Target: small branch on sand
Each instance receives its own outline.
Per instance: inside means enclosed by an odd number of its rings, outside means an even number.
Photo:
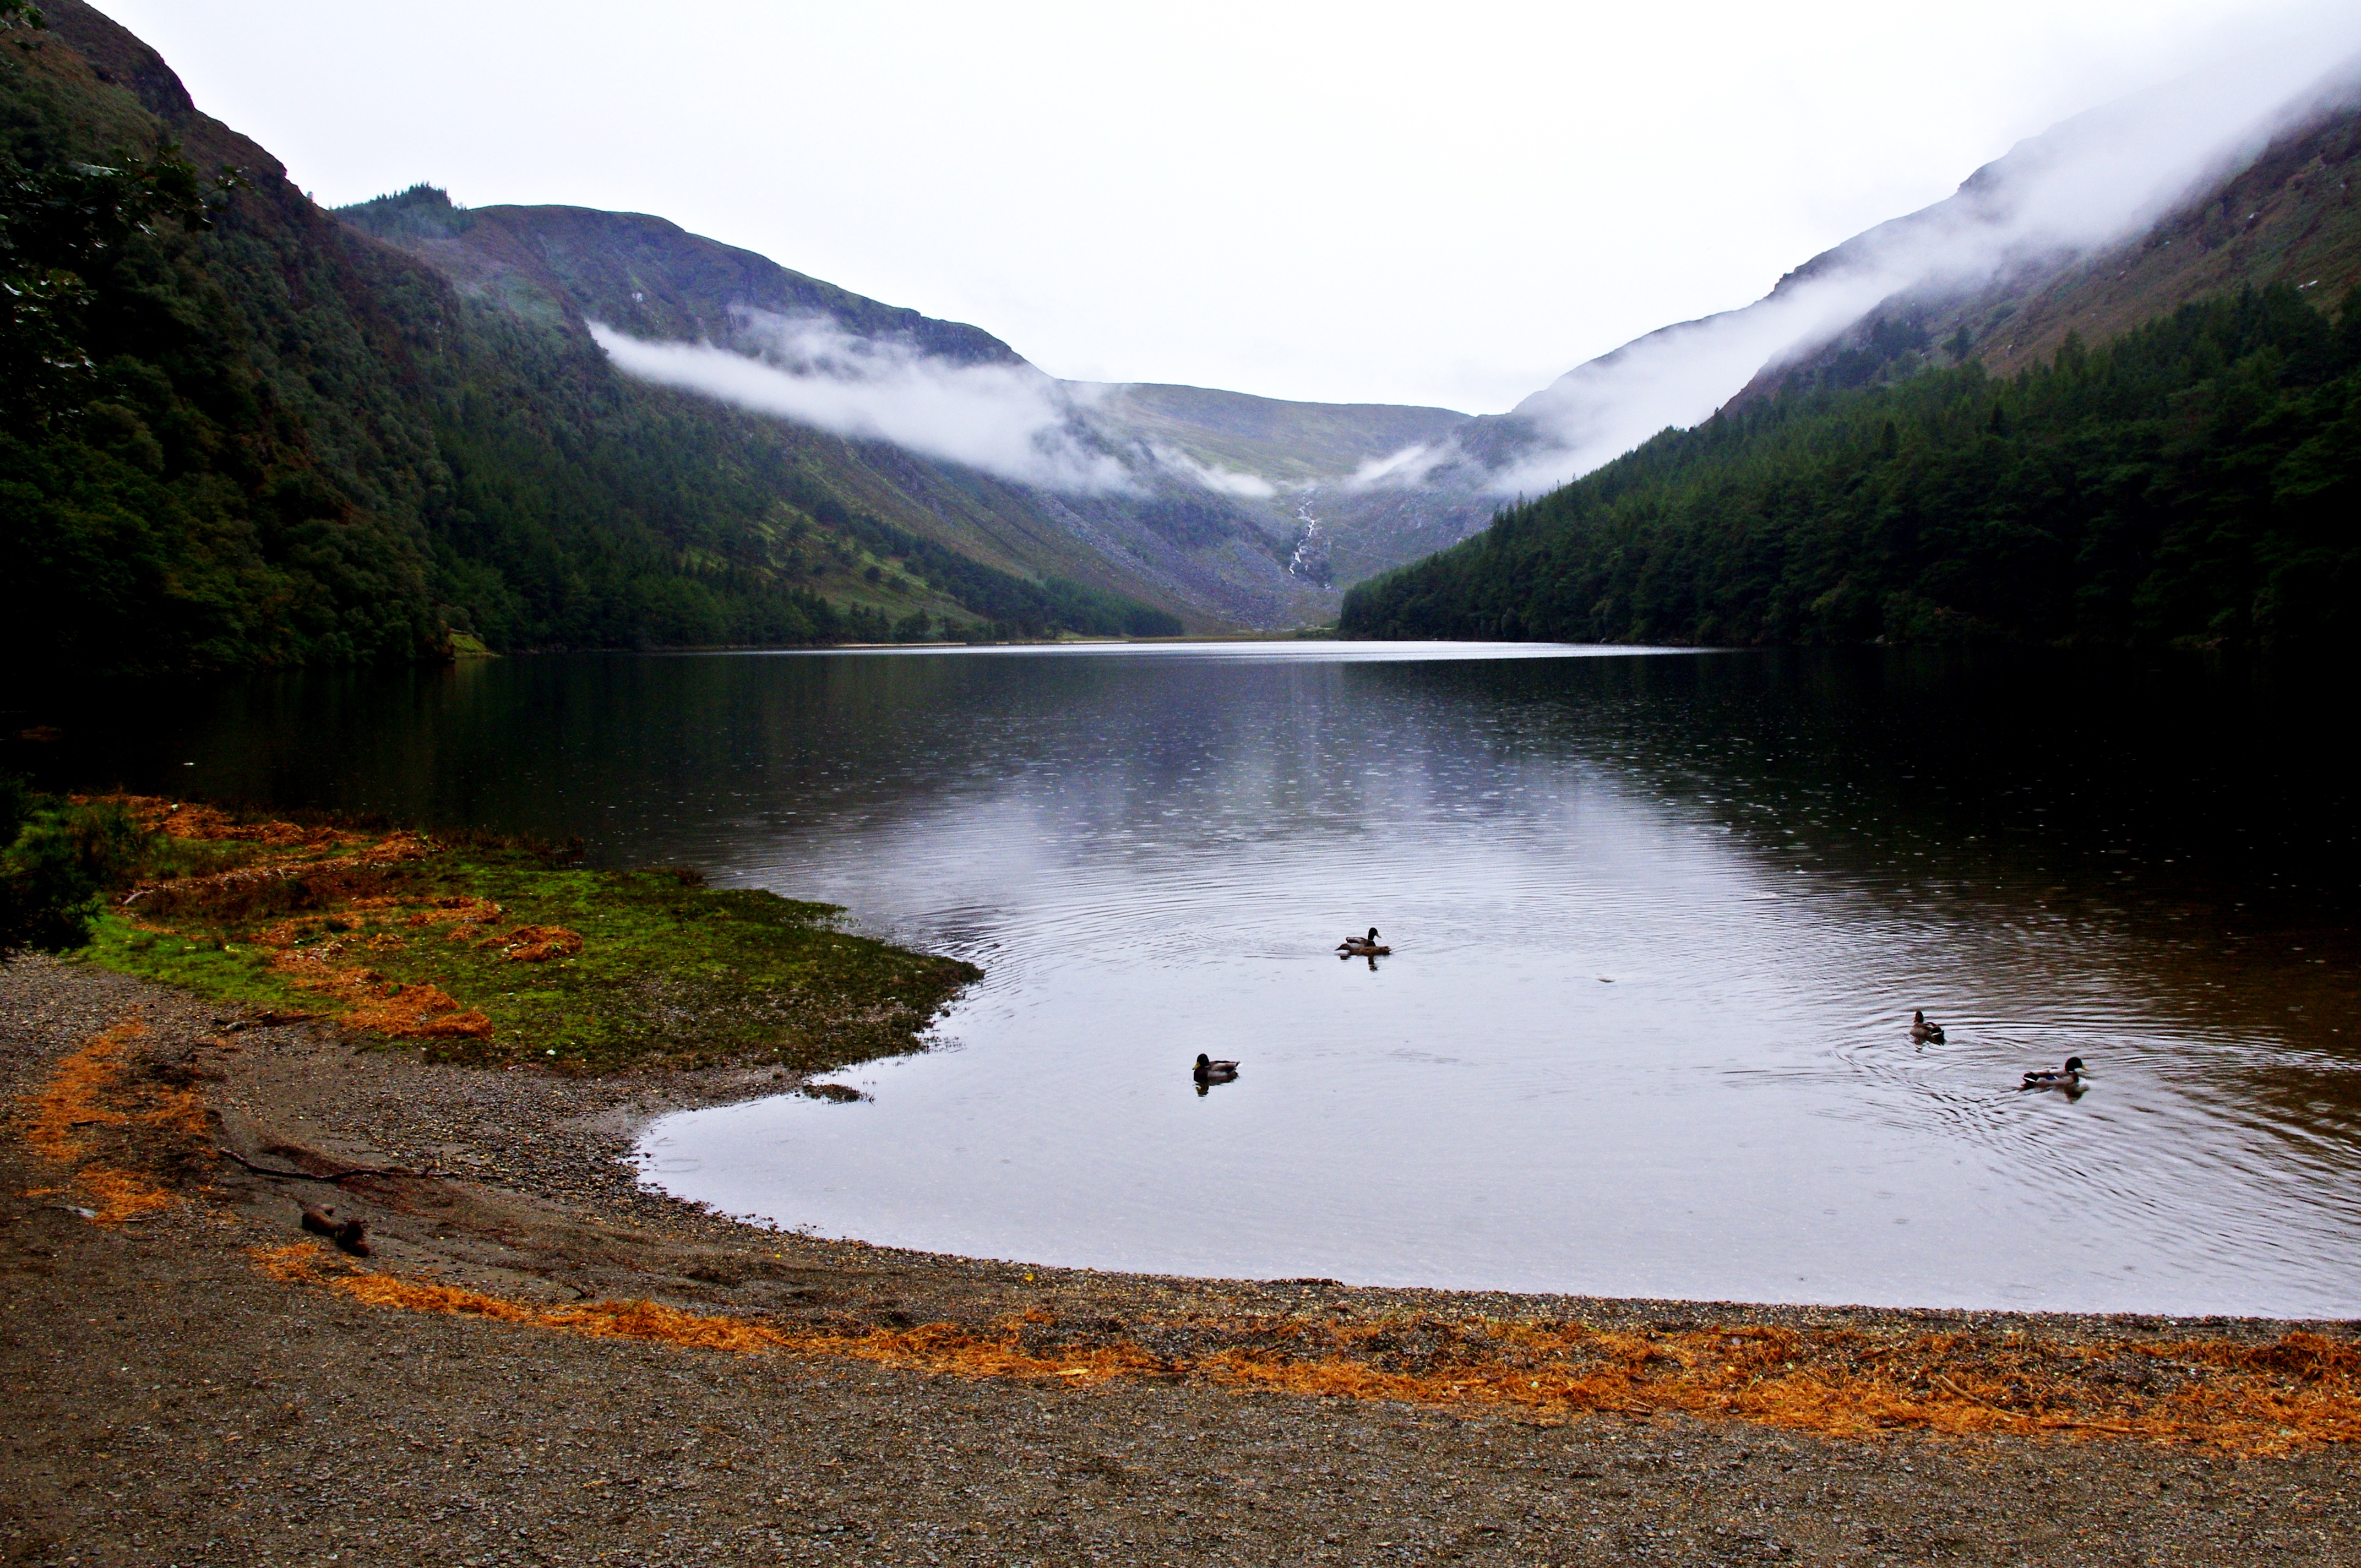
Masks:
[[[422,1179],[434,1179],[448,1174],[433,1168],[422,1171],[398,1168],[354,1168],[330,1174],[318,1174],[265,1167],[216,1145],[215,1153],[253,1173],[276,1179],[336,1183],[357,1177],[372,1176]]]
[[[2004,1415],[2020,1415],[2021,1412],[2012,1411],[2004,1407],[1964,1389],[1947,1376],[1937,1375],[1929,1381],[1961,1399]]]

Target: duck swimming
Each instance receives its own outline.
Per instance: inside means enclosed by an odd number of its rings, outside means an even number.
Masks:
[[[1945,1033],[1941,1025],[1928,1022],[1922,1011],[1914,1011],[1914,1020],[1909,1031],[1912,1038],[1916,1042],[1941,1044],[1945,1043]]]
[[[1389,948],[1380,943],[1378,928],[1370,927],[1366,937],[1349,937],[1338,945],[1337,951],[1350,956],[1377,956],[1389,954]]]
[[[2080,1057],[2069,1057],[2060,1070],[2034,1070],[2024,1073],[2021,1090],[2057,1089],[2078,1092],[2082,1087],[2085,1065]]]
[[[1191,1076],[1201,1084],[1233,1081],[1238,1077],[1239,1061],[1212,1059],[1203,1052],[1197,1056]]]

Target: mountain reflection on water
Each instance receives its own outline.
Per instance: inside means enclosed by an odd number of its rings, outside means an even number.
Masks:
[[[510,660],[433,675],[262,682],[78,738],[49,767],[132,783],[582,836],[600,860],[690,861],[724,882],[841,902],[859,926],[985,966],[929,1054],[855,1070],[871,1102],[778,1099],[665,1118],[642,1144],[651,1180],[730,1212],[895,1245],[1112,1267],[1708,1298],[2339,1315],[2361,1312],[2361,1039],[2355,1038],[2352,789],[2301,689],[2214,663],[1904,653],[1658,653],[1541,647],[1279,643],[1172,648]],[[2087,1095],[2017,1094],[2019,1074],[2075,1054],[2093,1069]],[[1199,1052],[1244,1060],[1240,1080],[1200,1096],[1188,1069]],[[1340,963],[1334,944],[1376,923],[1394,956]],[[1906,1025],[1917,1007],[1947,1026],[1947,1044],[1914,1046]]]

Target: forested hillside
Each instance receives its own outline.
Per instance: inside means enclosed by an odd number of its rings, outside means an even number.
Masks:
[[[986,564],[921,532],[934,514],[859,488],[782,426],[619,377],[591,343],[470,304],[429,267],[335,220],[292,187],[270,155],[201,113],[152,50],[77,0],[53,0],[39,12],[15,3],[0,50],[0,345],[6,420],[0,435],[0,576],[12,589],[4,652],[19,674],[192,671],[445,657],[456,632],[500,648],[880,640],[940,630],[1171,632],[1178,618],[1106,587]]]
[[[1502,513],[1485,535],[1358,587],[1345,597],[1342,628],[1356,636],[1534,639],[1698,644],[2011,640],[2101,644],[2312,645],[2352,637],[2361,581],[2361,289],[2332,318],[2281,284],[2195,302],[2095,349],[2070,336],[2051,361],[2002,379],[1973,361],[1885,385],[1791,389],[1658,438],[1571,485]]]
[[[991,365],[1043,388],[1051,380],[983,330],[883,305],[651,215],[560,206],[456,207],[442,190],[423,185],[337,211],[339,220],[420,261],[448,284],[475,335],[510,345],[503,356],[573,365],[602,381],[616,375],[589,323],[644,343],[698,344],[764,363],[781,323],[826,321],[836,334],[938,369]],[[760,451],[772,474],[795,473],[845,513],[872,520],[1009,577],[1042,585],[1076,602],[1091,589],[1186,609],[1200,625],[1285,622],[1302,587],[1283,568],[1290,524],[1143,463],[1133,465],[1127,488],[1055,492],[874,439],[855,439],[766,415],[749,418],[705,394],[670,392],[620,376],[624,392],[725,433],[722,446]],[[777,518],[748,522],[785,579],[843,593],[850,576],[814,553],[809,530],[791,543],[779,539]],[[1015,602],[991,609],[994,621],[1038,623],[1046,608]],[[791,488],[787,530],[819,515]],[[1111,462],[1125,443],[1119,428],[1092,433]],[[1125,617],[1091,622],[1113,630]]]

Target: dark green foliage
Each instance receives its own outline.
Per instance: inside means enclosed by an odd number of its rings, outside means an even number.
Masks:
[[[1179,620],[1129,598],[1054,578],[1031,582],[894,527],[840,494],[812,443],[771,422],[620,377],[577,322],[555,310],[461,293],[425,266],[324,214],[271,170],[268,156],[193,111],[162,63],[86,6],[60,4],[39,49],[0,61],[0,578],[12,592],[0,652],[22,679],[441,659],[456,629],[498,649],[884,642],[909,614],[828,598],[816,569],[826,554],[850,587],[859,551],[892,557],[1002,634],[1178,632]],[[471,221],[439,191],[423,186],[357,209],[374,229],[399,236],[462,233]],[[233,198],[214,203],[172,134],[249,170]],[[67,44],[113,62],[95,76]]]
[[[449,237],[468,231],[474,221],[467,210],[452,203],[445,190],[421,181],[402,191],[338,209],[337,215],[345,221],[378,237],[386,239]]]
[[[117,167],[69,161],[31,172],[0,155],[0,421],[15,431],[40,429],[79,411],[97,390],[96,368],[86,351],[93,325],[87,318],[101,302],[93,280],[107,280],[133,238],[154,239],[168,223],[192,231],[209,226],[203,188],[193,167],[168,146],[149,159],[116,154]]]
[[[0,330],[7,417],[0,437],[0,574],[11,595],[0,654],[21,677],[62,671],[159,673],[433,654],[443,639],[426,598],[423,563],[409,536],[316,453],[310,432],[256,365],[257,344],[214,258],[270,217],[264,194],[242,190],[228,206],[207,208],[208,186],[151,124],[122,104],[93,104],[53,45],[0,71],[0,258],[13,302]],[[209,183],[214,197],[238,181],[225,175]],[[145,150],[118,138],[134,126]]]
[[[1172,636],[1184,630],[1179,618],[1127,598],[1053,576],[1036,582],[996,570],[838,500],[809,476],[782,476],[777,480],[781,493],[819,521],[851,537],[873,552],[906,560],[912,572],[991,622],[998,635],[1038,636],[1063,630],[1098,636]]]
[[[24,949],[60,953],[86,944],[108,891],[126,884],[139,861],[144,837],[120,804],[101,801],[81,806],[33,794],[21,780],[0,776],[0,962]]]
[[[1864,386],[1893,367],[1915,366],[1929,345],[1931,338],[1923,326],[1914,322],[1879,318],[1858,344],[1836,353],[1816,375],[1817,383],[1834,389]]]
[[[2293,289],[2280,286],[2194,303],[2095,351],[2070,338],[2051,365],[1997,383],[1973,363],[1877,386],[1795,389],[1686,432],[1668,432],[1578,482],[1499,514],[1486,535],[1352,590],[1341,613],[1346,635],[1706,643],[2022,641],[2114,644],[2319,644],[2353,638],[2361,576],[2361,290],[2333,323]]]

